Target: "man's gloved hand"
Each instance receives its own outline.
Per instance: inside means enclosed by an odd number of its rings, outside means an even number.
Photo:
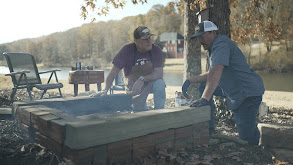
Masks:
[[[187,93],[188,88],[190,85],[190,80],[187,79],[183,84],[182,87],[182,92],[184,96],[188,99],[190,98]]]
[[[200,107],[208,105],[208,100],[204,98],[200,98],[200,99],[194,102],[189,106],[191,107]]]
[[[103,96],[107,95],[108,90],[104,90],[100,91],[101,92],[91,94],[90,97],[94,97]]]

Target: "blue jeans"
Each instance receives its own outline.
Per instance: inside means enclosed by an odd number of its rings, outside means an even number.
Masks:
[[[259,108],[259,106],[262,100],[262,96],[252,96],[247,98],[246,98],[237,109],[233,110],[234,116],[234,120],[237,126],[239,137],[241,140],[248,141],[249,144],[254,144],[258,145],[259,141],[260,134],[256,124],[256,119]],[[211,133],[213,133],[215,128],[215,113],[214,115],[215,109],[215,108],[213,100],[212,97],[209,101],[209,104],[211,108],[211,120],[209,121],[209,125]],[[205,88],[206,83],[205,82],[199,84],[199,93],[200,97],[201,97]],[[221,96],[224,97],[222,91],[220,87],[217,87],[213,94],[213,95],[217,96]]]
[[[154,109],[163,109],[165,105],[166,98],[166,94],[165,87],[166,89],[165,81],[162,79],[157,79],[153,81],[152,89],[151,87],[150,93],[153,93],[154,99]],[[143,109],[133,109],[136,111],[140,111],[149,110],[149,109],[146,102]]]
[[[209,124],[209,128],[210,134],[213,133],[214,133],[215,129],[215,107],[214,102],[212,96],[210,100],[209,99],[209,103],[211,110],[211,114]],[[204,91],[206,84],[206,82],[201,82],[203,83],[199,83],[199,97],[201,98],[202,95]],[[222,91],[220,87],[217,87],[214,92],[213,95],[216,96],[220,96],[224,97],[222,93]]]
[[[234,113],[234,119],[237,126],[239,137],[242,140],[246,141],[250,144],[258,145],[259,141],[260,135],[259,131],[257,127],[256,119],[259,108],[259,106],[262,101],[262,96],[252,96],[245,99],[238,108],[233,111]]]

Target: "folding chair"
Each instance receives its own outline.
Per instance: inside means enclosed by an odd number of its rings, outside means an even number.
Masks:
[[[17,89],[21,89],[26,88],[30,98],[30,100],[34,100],[32,98],[31,92],[34,86],[38,89],[43,91],[43,92],[40,99],[42,99],[47,90],[52,89],[59,89],[59,92],[60,96],[58,97],[62,97],[61,89],[63,86],[63,84],[59,82],[57,76],[56,71],[62,71],[58,69],[40,72],[39,72],[34,58],[31,54],[27,53],[4,52],[3,55],[5,56],[10,72],[9,74],[5,74],[5,76],[11,76],[12,80],[14,86],[12,90],[10,103],[12,103],[14,99]],[[44,74],[47,73],[51,73],[51,74],[48,80],[47,84],[42,84],[40,77],[40,74]],[[56,83],[50,83],[53,74],[55,75]]]
[[[124,84],[122,71],[121,70],[115,78],[115,82],[114,80],[115,85],[110,87],[110,94],[114,94],[114,90],[121,91],[125,91],[125,84]]]

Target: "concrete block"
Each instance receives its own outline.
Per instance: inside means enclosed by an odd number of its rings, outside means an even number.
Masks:
[[[29,126],[23,123],[20,123],[19,125],[21,129],[28,133],[29,131]]]
[[[37,125],[37,123],[39,119],[40,116],[46,115],[50,114],[50,112],[42,111],[31,111],[30,114],[31,118],[30,116],[31,124],[36,125]]]
[[[156,144],[155,147],[156,150],[167,149],[169,149],[173,150],[174,148],[174,140],[170,141],[169,141],[162,143]]]
[[[102,146],[93,147],[79,150],[71,149],[65,146],[63,150],[63,156],[71,160],[77,164],[80,164],[91,163],[95,161],[99,162],[103,162],[107,160],[107,147],[106,145],[102,145]]]
[[[64,157],[68,159],[74,163],[79,165],[80,164],[88,164],[93,165],[91,164],[100,165],[106,165],[107,161],[107,155],[108,157],[107,148],[106,144],[101,146],[98,146],[80,150],[76,150],[68,148],[69,147],[64,146],[63,151],[63,157]]]
[[[19,111],[21,114],[21,120],[20,118],[21,122],[22,122],[28,125],[30,125],[31,121],[31,113],[34,112],[40,111],[40,110],[33,108],[35,107],[29,106],[25,106],[23,107],[19,107],[20,110]]]
[[[118,116],[108,119],[101,120],[101,119],[79,122],[74,122],[65,124],[66,133],[65,137],[71,137],[65,139],[65,145],[71,148],[76,149],[80,149],[89,147],[99,145],[115,142],[132,138],[147,135],[156,132],[164,131],[170,129],[183,127],[188,125],[192,125],[196,123],[199,123],[210,120],[210,107],[208,106],[197,108],[193,108],[185,106],[181,107],[158,110],[153,110],[130,114]]]
[[[260,144],[266,147],[273,148],[281,148],[293,150],[293,125],[286,124],[260,123],[259,122],[258,127],[260,131]]]
[[[12,108],[5,107],[1,107],[0,110],[0,115],[12,115]]]
[[[111,163],[117,163],[123,161],[131,161],[132,157],[132,139],[128,140],[126,140],[113,143],[109,144],[107,144],[108,159],[111,160]]]
[[[174,132],[174,129],[170,129],[165,131],[154,133],[152,134],[156,147],[159,143],[160,144],[172,141],[175,139],[174,134],[175,130]]]
[[[133,149],[133,160],[135,163],[136,164],[142,164],[143,162],[143,158],[148,157],[146,156],[151,156],[154,152],[154,147],[147,147],[145,148]]]
[[[64,125],[63,126],[56,123],[60,122],[57,120],[63,120],[56,116],[51,114],[46,115],[40,116],[40,117],[38,121],[38,128],[39,132],[48,137],[52,139],[60,144],[62,144],[64,143],[65,129]]]
[[[155,145],[154,139],[152,135],[146,135],[144,136],[133,138],[133,150],[140,149],[138,148],[154,147]]]
[[[36,132],[35,135],[35,142],[51,150],[59,155],[63,154],[62,153],[62,145],[61,145],[53,140],[49,138],[48,138],[40,133],[38,132]]]

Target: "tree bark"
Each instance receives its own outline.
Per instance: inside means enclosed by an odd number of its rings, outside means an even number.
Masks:
[[[184,68],[183,81],[184,81],[189,78],[201,74],[201,46],[197,39],[191,40],[190,38],[194,33],[195,24],[196,26],[198,23],[198,19],[196,13],[196,11],[192,11],[189,4],[194,2],[194,0],[186,0],[184,6],[185,7],[184,14]],[[198,84],[193,84],[189,87],[188,91],[189,95],[193,96],[194,99],[198,99],[199,96],[198,91]]]
[[[207,0],[207,5],[209,9],[209,13],[210,21],[214,22],[218,27],[218,34],[222,34],[227,36],[230,38],[231,38],[230,27],[230,19],[229,21],[230,13],[231,13],[229,4],[228,0]],[[217,96],[219,97],[214,97],[216,109],[216,116],[219,116],[221,112],[220,109],[223,108],[227,111],[226,100],[222,97]]]
[[[230,27],[230,19],[229,21],[230,13],[231,13],[229,4],[228,0],[207,0],[207,6],[208,6],[210,10],[209,11],[210,21],[214,22],[218,27],[218,33],[221,34],[228,36],[230,38],[231,38]]]

